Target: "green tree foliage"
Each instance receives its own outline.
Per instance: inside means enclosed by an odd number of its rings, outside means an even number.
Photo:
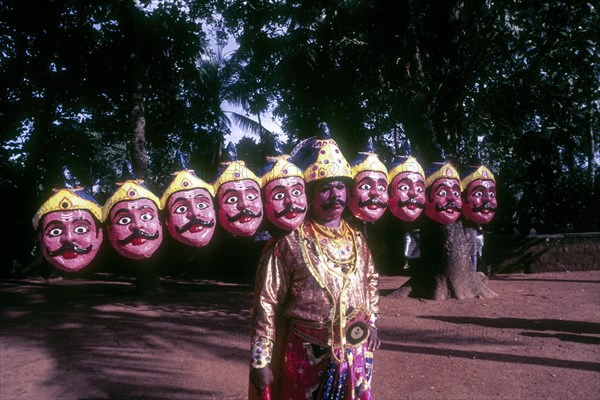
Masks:
[[[225,17],[227,27],[241,45],[232,59],[245,67],[237,84],[254,93],[248,96],[258,102],[276,102],[275,113],[282,118],[285,131],[295,140],[314,135],[319,121],[327,121],[345,153],[352,154],[371,136],[378,143],[381,155],[388,159],[405,136],[413,143],[413,152],[425,166],[436,158],[438,145],[460,168],[475,161],[488,164],[495,170],[501,185],[501,210],[494,225],[506,230],[549,232],[598,229],[600,223],[595,205],[598,200],[597,184],[600,73],[598,48],[599,26],[598,10],[588,2],[446,1],[436,3],[404,0],[389,2],[354,1],[340,2],[318,1],[253,1],[221,0],[215,2]]]
[[[213,159],[224,132],[219,124],[220,101],[213,99],[198,71],[201,60],[208,55],[208,44],[200,18],[206,10],[186,7],[183,2],[162,1],[141,3],[114,1],[49,1],[29,2],[6,0],[0,10],[1,77],[4,90],[0,98],[0,125],[2,136],[3,194],[25,200],[15,212],[17,231],[13,238],[21,260],[30,253],[31,219],[37,208],[50,194],[52,188],[63,186],[59,171],[67,165],[87,187],[98,180],[101,190],[96,196],[101,204],[112,189],[124,160],[132,158],[134,147],[132,113],[134,99],[143,118],[142,142],[151,156],[147,165],[138,165],[138,173],[152,185],[168,175],[177,149],[183,149],[193,156],[191,165],[201,170]]]
[[[0,183],[5,196],[25,200],[13,215],[18,231],[12,244],[20,256],[31,254],[30,220],[37,207],[60,182],[59,170],[67,164],[86,186],[97,180],[102,185],[98,198],[102,203],[124,159],[135,154],[134,126],[141,126],[139,139],[149,155],[146,166],[142,157],[137,169],[152,182],[163,183],[174,167],[175,150],[182,149],[190,156],[190,166],[208,180],[218,168],[218,154],[233,123],[257,134],[257,152],[252,152],[253,140],[245,140],[241,149],[258,167],[275,137],[249,118],[272,108],[289,137],[289,146],[316,133],[319,122],[326,121],[349,160],[372,137],[382,158],[388,161],[404,139],[410,139],[415,154],[425,166],[436,157],[438,146],[454,157],[459,169],[476,159],[491,166],[499,180],[500,210],[493,224],[499,230],[528,232],[532,227],[540,232],[599,230],[600,222],[597,210],[600,112],[599,21],[597,7],[589,2],[485,0],[429,2],[410,0],[385,1],[213,0],[198,2],[179,0],[137,1],[4,0],[0,9],[0,77],[4,89],[0,95],[1,168]],[[211,50],[206,32],[210,32],[221,47],[232,36],[240,46],[225,58]],[[243,108],[242,113],[227,109],[226,102]]]

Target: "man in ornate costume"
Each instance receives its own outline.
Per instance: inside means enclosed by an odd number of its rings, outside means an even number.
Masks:
[[[255,293],[251,350],[252,356],[250,372],[250,398],[291,399],[371,399],[372,352],[379,347],[375,323],[379,311],[378,278],[371,255],[364,236],[347,223],[342,217],[347,201],[347,191],[352,177],[350,167],[332,138],[314,139],[309,162],[298,163],[304,170],[309,202],[309,215],[298,229],[267,243],[259,261]]]

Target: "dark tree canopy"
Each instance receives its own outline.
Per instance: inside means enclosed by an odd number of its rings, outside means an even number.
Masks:
[[[4,89],[0,97],[0,125],[2,136],[0,185],[7,196],[26,200],[11,216],[19,228],[4,266],[26,262],[32,252],[31,216],[53,187],[60,186],[60,169],[67,164],[86,185],[98,184],[98,200],[103,202],[125,158],[134,158],[138,172],[160,188],[174,165],[176,151],[182,149],[190,156],[190,164],[203,178],[212,179],[233,123],[255,136],[240,143],[241,150],[259,167],[274,135],[249,118],[270,110],[281,120],[289,148],[302,139],[315,135],[320,122],[327,122],[345,154],[351,160],[371,136],[382,159],[389,162],[403,140],[410,139],[414,154],[424,165],[432,161],[439,146],[462,168],[474,160],[490,165],[497,177],[501,207],[490,230],[527,233],[532,229],[545,233],[599,230],[599,192],[600,61],[598,43],[600,22],[597,7],[587,2],[448,1],[434,4],[415,0],[330,2],[213,0],[202,2],[168,0],[132,2],[109,0],[87,2],[63,0],[30,2],[4,0],[0,12],[0,72]],[[240,47],[224,56],[219,50],[232,37]],[[243,107],[242,114],[226,110],[225,102]]]

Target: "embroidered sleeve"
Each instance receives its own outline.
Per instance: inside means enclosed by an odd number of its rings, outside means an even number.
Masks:
[[[371,318],[377,318],[379,311],[379,290],[378,286],[379,276],[375,267],[373,258],[364,238],[360,237],[363,243],[363,247],[364,255],[367,260],[367,275],[369,298],[369,302]]]
[[[252,358],[251,362],[251,366],[258,369],[263,368],[270,364],[272,356],[273,343],[270,339],[260,336],[254,336],[251,343],[251,354]]]
[[[275,241],[266,245],[261,256],[258,267],[254,295],[253,319],[252,324],[253,330],[252,334],[256,336],[261,336],[273,341],[275,340],[276,320],[276,316],[287,295],[288,279],[285,269],[285,243],[282,241]]]

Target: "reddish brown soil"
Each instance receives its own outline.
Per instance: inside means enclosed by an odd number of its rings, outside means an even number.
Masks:
[[[99,275],[93,280],[65,280],[0,282],[0,302],[2,309],[0,345],[0,399],[101,399],[116,398],[179,399],[244,399],[246,394],[251,302],[250,285],[194,280],[163,280],[164,293],[150,297],[135,297],[132,283],[109,275]],[[600,395],[600,271],[584,272],[498,275],[490,279],[489,286],[499,295],[491,299],[424,301],[413,299],[394,299],[385,295],[402,284],[407,277],[381,277],[382,311],[379,331],[383,344],[376,356],[374,374],[375,399],[598,399]]]

